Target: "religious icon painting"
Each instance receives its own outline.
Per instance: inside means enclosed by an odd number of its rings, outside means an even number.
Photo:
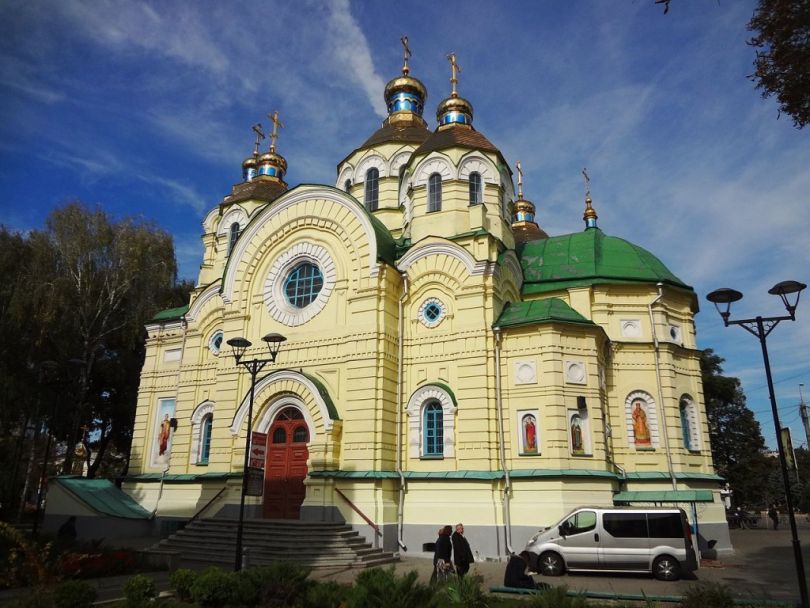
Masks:
[[[151,466],[156,467],[166,467],[169,463],[171,448],[171,438],[172,434],[171,421],[175,414],[175,399],[171,398],[167,398],[158,400],[157,415],[155,421],[154,438],[152,452]]]
[[[652,443],[650,430],[649,415],[647,409],[648,405],[643,399],[634,399],[631,405],[631,413],[634,441],[636,448],[652,448]]]
[[[568,419],[569,423],[568,428],[569,441],[572,455],[579,456],[586,456],[591,454],[587,412],[576,410],[569,411]]]
[[[540,451],[538,414],[536,410],[526,411],[518,412],[518,431],[520,455],[539,455]]]

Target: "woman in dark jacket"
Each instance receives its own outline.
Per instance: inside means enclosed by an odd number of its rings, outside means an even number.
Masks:
[[[452,527],[448,525],[439,529],[438,533],[438,537],[435,544],[435,549],[433,559],[433,573],[431,577],[431,581],[435,581],[436,577],[436,568],[439,560],[443,560],[449,566],[451,562],[452,545],[451,540]]]

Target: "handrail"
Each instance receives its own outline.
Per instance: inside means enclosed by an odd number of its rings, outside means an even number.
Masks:
[[[217,494],[213,497],[201,508],[197,511],[187,523],[187,525],[191,523],[197,519],[201,514],[206,509],[227,489],[227,486],[223,486]]]
[[[348,503],[348,504],[357,514],[361,516],[366,523],[373,528],[376,533],[376,535],[382,537],[383,535],[378,526],[361,511],[344,493],[337,488],[334,488],[335,492]]]

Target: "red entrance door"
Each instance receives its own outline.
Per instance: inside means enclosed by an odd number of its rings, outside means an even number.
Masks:
[[[309,433],[307,425],[301,412],[297,408],[289,407],[282,410],[272,424],[268,433],[268,444],[265,479],[263,513],[265,518],[298,519],[300,515],[300,508],[305,496],[304,480],[307,474],[307,465]]]

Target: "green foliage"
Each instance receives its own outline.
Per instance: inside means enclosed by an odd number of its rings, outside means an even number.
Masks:
[[[354,589],[347,603],[347,608],[431,608],[436,606],[438,602],[438,596],[433,589],[417,581],[417,572],[411,571],[399,578],[395,573],[394,566],[387,569],[373,568],[363,571],[357,576]]]
[[[172,573],[169,580],[171,588],[175,590],[178,598],[182,601],[186,602],[192,599],[191,589],[198,576],[196,571],[189,569],[181,568]]]
[[[761,0],[747,28],[757,34],[748,42],[758,50],[754,64],[756,71],[751,77],[764,98],[776,95],[781,111],[791,116],[796,127],[800,129],[810,123],[810,87],[807,82],[810,71],[810,2],[803,0]]]
[[[474,608],[489,608],[489,601],[483,586],[483,577],[477,574],[472,574],[461,578],[457,578],[449,583],[445,589],[444,592],[451,606],[456,606]]]
[[[584,596],[581,595],[569,596],[567,586],[552,586],[548,588],[540,591],[530,599],[527,603],[528,608],[587,608],[587,602]]]
[[[154,599],[156,595],[155,583],[153,579],[144,575],[135,575],[126,582],[123,587],[123,591],[127,608],[143,608],[149,605]]]
[[[733,596],[729,588],[725,585],[718,583],[702,582],[689,588],[684,595],[681,605],[682,608],[705,608],[710,606],[713,608],[732,608],[734,604]]]
[[[6,558],[0,562],[0,589],[12,587],[27,586],[33,587],[37,590],[51,586],[58,578],[56,568],[54,564],[51,543],[40,543],[26,539],[20,531],[5,522],[0,522],[0,539],[5,541],[3,549]]]
[[[326,581],[314,583],[307,589],[303,604],[304,608],[336,608],[348,599],[351,593],[351,586],[343,585],[339,584],[334,581]]]
[[[210,567],[200,574],[191,586],[191,596],[194,602],[203,608],[220,608],[233,605],[237,599],[239,592],[239,585],[240,577],[238,573],[228,572],[216,567]]]
[[[274,607],[292,606],[302,602],[311,583],[308,578],[311,569],[295,562],[281,561],[272,564],[248,569],[242,573],[242,577],[248,582],[249,586],[245,587],[246,591],[251,588],[256,590],[259,595],[259,600],[263,606]]]
[[[738,378],[722,376],[722,364],[724,360],[709,348],[701,353],[701,369],[713,461],[718,473],[726,479],[734,492],[734,503],[739,506],[746,505],[749,509],[762,507],[767,504],[769,497],[766,482],[775,463],[764,455],[765,445],[760,426],[753,413],[746,405],[746,399]]]
[[[91,608],[96,599],[97,593],[96,588],[91,584],[85,581],[65,581],[58,585],[54,590],[53,595],[55,608]]]

